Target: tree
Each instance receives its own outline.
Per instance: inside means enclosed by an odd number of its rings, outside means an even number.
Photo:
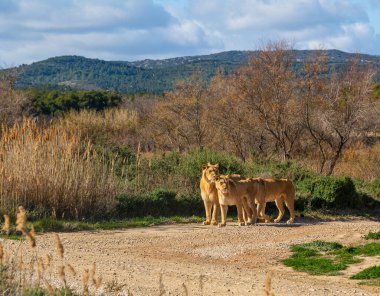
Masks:
[[[373,80],[375,73],[372,68],[367,65],[362,65],[359,59],[355,59],[349,62],[341,73],[330,72],[328,76],[323,74],[327,69],[326,58],[320,57],[313,62],[305,64],[305,82],[303,85],[303,94],[304,122],[313,142],[319,149],[321,155],[320,172],[323,173],[326,162],[328,161],[329,165],[326,171],[326,175],[331,175],[344,150],[350,141],[358,137],[365,131],[372,128],[375,123],[370,118],[376,118],[370,115],[374,109],[371,100],[371,92]]]
[[[299,102],[299,93],[297,87],[297,78],[293,70],[293,56],[290,44],[284,41],[270,43],[253,55],[249,62],[248,66],[241,67],[237,73],[236,86],[240,93],[241,98],[246,102],[246,105],[252,116],[258,119],[260,124],[259,128],[263,128],[274,142],[274,148],[281,153],[284,160],[290,159],[302,132],[303,126],[300,117],[301,110]]]
[[[158,145],[167,148],[174,148],[181,150],[193,146],[200,148],[204,146],[207,142],[209,131],[209,125],[207,119],[208,109],[208,105],[206,101],[207,95],[207,87],[206,83],[199,74],[194,74],[186,80],[177,82],[173,91],[166,93],[165,98],[158,103],[152,115],[152,119],[154,123],[155,138]]]

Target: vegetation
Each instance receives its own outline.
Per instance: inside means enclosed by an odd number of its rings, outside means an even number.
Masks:
[[[342,53],[326,51],[304,52],[295,51],[285,42],[273,42],[260,49],[241,66],[244,54],[233,60],[234,65],[240,65],[232,72],[219,70],[209,81],[201,71],[175,83],[174,88],[163,96],[145,95],[122,97],[116,93],[99,91],[15,90],[15,74],[2,77],[0,99],[8,107],[0,110],[2,128],[0,134],[0,210],[15,214],[18,204],[24,204],[32,218],[79,219],[101,220],[151,216],[203,215],[202,203],[199,197],[199,181],[202,165],[208,162],[220,163],[221,173],[236,173],[248,177],[290,177],[297,187],[296,209],[300,211],[317,210],[364,210],[373,214],[380,209],[380,173],[378,163],[380,144],[376,142],[376,132],[380,122],[376,112],[380,101],[373,98],[377,88],[373,88],[375,72],[357,59],[347,62],[348,56]],[[73,57],[65,57],[34,64],[35,69],[46,74],[64,75],[79,60],[84,72],[94,63],[106,69],[108,63]],[[160,65],[152,61],[125,66],[148,70],[153,66],[163,69],[173,61]],[[341,55],[339,67],[329,67],[330,55]],[[229,60],[230,54],[212,56],[218,61]],[[103,73],[113,72],[122,64],[116,64]],[[200,58],[200,63],[209,62],[208,57]],[[168,206],[160,207],[161,202]],[[302,63],[297,60],[301,55]]]
[[[306,272],[311,274],[320,275],[322,274],[335,275],[341,270],[346,269],[349,264],[354,264],[359,262],[362,260],[354,256],[376,256],[380,255],[380,243],[373,243],[356,247],[343,247],[341,244],[334,242],[314,241],[314,242],[297,245],[292,245],[291,250],[294,254],[289,258],[282,261],[287,266],[292,267],[296,270]]]
[[[366,235],[363,237],[368,240],[370,239],[374,239],[376,240],[380,239],[380,231],[376,232],[370,232]]]
[[[355,275],[350,278],[354,279],[365,279],[380,278],[380,266],[372,266],[374,267],[367,268]]]
[[[172,89],[174,81],[187,78],[195,71],[202,71],[202,76],[209,79],[217,70],[221,68],[228,73],[246,63],[252,54],[257,54],[257,51],[230,51],[209,55],[177,58],[162,60],[148,60],[132,62],[108,62],[96,59],[89,59],[77,56],[64,56],[52,58],[29,65],[24,65],[17,69],[20,73],[16,81],[18,86],[27,87],[64,88],[62,87],[86,90],[100,89],[107,90],[114,90],[124,93],[150,92],[161,93]],[[355,55],[335,50],[325,51],[329,58],[329,63],[332,69],[341,69],[343,65]],[[294,65],[295,71],[300,71],[304,61],[316,52],[314,51],[297,50],[292,52],[295,56],[297,61]],[[367,55],[359,55],[359,59],[369,62],[374,65],[378,65],[378,57]]]
[[[92,109],[98,111],[104,110],[104,109],[117,106],[121,103],[122,99],[120,95],[116,93],[100,91],[85,91],[71,92],[49,91],[36,90],[32,92],[34,111],[36,115],[50,115],[54,116],[61,115],[69,111],[74,110],[78,111],[82,109]]]

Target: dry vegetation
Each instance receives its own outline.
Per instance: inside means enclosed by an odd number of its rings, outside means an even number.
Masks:
[[[83,143],[77,134],[68,131],[58,126],[53,126],[41,128],[30,120],[26,120],[9,128],[3,127],[0,142],[0,209],[14,213],[20,204],[24,205],[37,216],[46,215],[48,211],[52,211],[53,216],[62,218],[66,215],[77,218],[85,217],[95,217],[101,213],[97,211],[105,210],[112,205],[113,197],[118,191],[118,184],[112,173],[112,163],[107,162],[93,150],[91,143]]]

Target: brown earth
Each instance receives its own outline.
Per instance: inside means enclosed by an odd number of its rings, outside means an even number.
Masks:
[[[102,275],[104,286],[98,292],[105,291],[105,295],[118,294],[109,292],[110,286],[115,291],[119,290],[119,295],[128,295],[128,291],[134,295],[264,295],[264,286],[268,272],[272,271],[272,291],[277,295],[380,295],[380,288],[362,285],[358,281],[349,279],[351,275],[368,266],[380,264],[380,256],[367,259],[336,276],[314,276],[295,271],[283,265],[280,260],[289,257],[289,245],[319,240],[334,241],[347,245],[354,245],[368,243],[363,237],[368,231],[380,231],[380,223],[376,221],[357,219],[351,219],[343,221],[314,221],[298,219],[294,225],[278,224],[259,224],[255,226],[239,227],[236,222],[229,222],[226,228],[196,224],[179,224],[110,231],[60,233],[65,252],[65,262],[74,266],[78,273],[75,280],[66,267],[66,276],[70,284],[80,290],[83,271],[96,263],[96,274]],[[55,257],[54,234],[48,233],[37,237],[37,253],[40,257],[49,252]],[[7,241],[8,248],[15,248],[20,243]],[[59,278],[53,275],[50,281],[60,283]],[[24,252],[28,252],[29,248],[23,245]],[[55,259],[57,265],[59,260]]]

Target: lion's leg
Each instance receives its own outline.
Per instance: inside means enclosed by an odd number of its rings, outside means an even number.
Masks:
[[[211,202],[204,199],[204,203],[206,216],[206,220],[203,223],[203,225],[210,225],[211,223],[211,218],[212,204]]]
[[[226,226],[226,219],[228,208],[228,206],[226,205],[220,205],[221,213],[221,223],[219,223],[219,227],[223,227]]]
[[[259,204],[258,202],[257,211],[259,216],[265,220],[265,223],[269,223],[271,221],[270,217],[265,214],[266,202],[260,202]]]
[[[243,199],[243,218],[244,220],[246,225],[248,225],[252,224],[252,211],[250,207],[245,199]]]
[[[294,199],[292,200],[286,200],[285,203],[288,209],[290,214],[290,218],[287,222],[287,224],[291,224],[293,223],[295,218],[294,205]]]
[[[216,225],[218,224],[218,220],[220,212],[220,206],[218,204],[214,204],[213,206],[213,210],[211,223],[212,225]]]
[[[257,221],[258,215],[257,209],[254,203],[253,206],[250,208],[252,212],[252,224],[257,224]]]
[[[283,203],[283,199],[280,197],[275,200],[276,205],[279,211],[278,217],[273,221],[276,223],[280,222],[285,212],[284,204]]]
[[[237,208],[238,220],[238,224],[239,226],[243,226],[245,223],[243,217],[243,206],[241,204],[237,204],[236,206]]]

